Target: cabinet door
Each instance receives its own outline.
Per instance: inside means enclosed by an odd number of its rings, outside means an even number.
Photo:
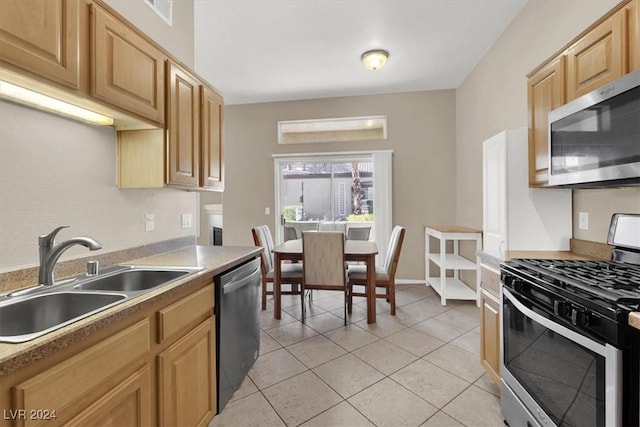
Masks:
[[[632,0],[624,9],[624,15],[627,32],[627,50],[628,54],[627,71],[630,72],[640,69],[640,0]]]
[[[210,317],[158,356],[159,425],[166,426],[206,426],[216,412],[216,378],[215,335],[214,318]]]
[[[199,117],[200,99],[199,92],[200,82],[189,73],[170,61],[168,61],[168,78],[169,88],[167,92],[167,104],[169,109],[167,119],[168,154],[167,165],[167,183],[195,187],[199,186],[199,140],[200,136],[199,129]]]
[[[85,5],[77,0],[2,0],[2,10],[0,14],[0,59],[38,75],[74,89],[80,89],[80,33],[83,20],[81,14],[86,12]]]
[[[203,85],[201,94],[202,104],[201,112],[202,114],[201,124],[202,132],[201,144],[202,152],[201,158],[202,162],[201,187],[222,191],[224,188],[224,173],[223,150],[223,100],[221,96],[207,86]]]
[[[144,39],[129,27],[100,8],[94,6],[92,20],[92,70],[91,95],[124,110],[149,119],[158,124],[164,123],[164,65],[165,57],[162,52]]]
[[[564,56],[560,56],[549,63],[530,77],[528,81],[529,137],[529,182],[531,186],[538,186],[545,185],[548,181],[549,168],[548,125],[548,113],[564,104],[565,97],[564,88],[565,76],[564,65]]]
[[[482,290],[481,295],[481,362],[494,382],[498,385],[500,384],[500,314],[500,302],[484,290]]]
[[[121,427],[119,426],[140,427],[152,425],[151,416],[152,406],[149,365],[145,365],[145,367],[139,370],[80,413],[64,426],[68,427],[98,426]]]
[[[572,100],[615,80],[623,75],[625,70],[624,63],[625,59],[623,39],[623,18],[625,13],[624,8],[600,24],[567,50],[567,102]]]

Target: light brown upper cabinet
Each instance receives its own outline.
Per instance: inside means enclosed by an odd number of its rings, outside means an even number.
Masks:
[[[202,105],[201,112],[202,116],[201,123],[201,186],[205,188],[220,191],[224,190],[223,135],[223,100],[221,96],[210,88],[202,84],[201,89],[201,99]]]
[[[531,186],[540,186],[546,184],[548,180],[548,115],[550,111],[561,106],[565,102],[564,71],[564,55],[555,59],[529,77],[528,84],[529,132],[529,182]]]
[[[0,56],[3,61],[42,77],[76,90],[81,88],[81,60],[80,56],[82,39],[81,34],[86,25],[86,3],[76,0],[2,0],[2,10],[0,14]]]
[[[529,139],[529,186],[545,186],[548,182],[548,152],[549,148],[548,133],[548,116],[549,112],[579,97],[611,82],[640,67],[640,0],[624,0],[610,12],[563,48],[559,53],[537,68],[528,77]]]
[[[92,69],[91,96],[148,119],[160,125],[164,124],[164,64],[166,57],[161,51],[138,34],[130,27],[93,4],[91,22],[91,39],[92,43],[91,56]]]
[[[627,28],[628,70],[630,72],[640,69],[640,0],[633,0],[623,9],[624,17],[624,24]]]
[[[198,187],[199,183],[200,131],[200,81],[190,73],[171,61],[167,62],[167,70],[168,87],[166,101],[168,106],[167,123],[167,184],[173,184],[181,186]]]
[[[624,9],[604,21],[579,40],[567,50],[567,102],[572,100],[617,79],[625,74],[625,47],[623,31],[623,23]]]

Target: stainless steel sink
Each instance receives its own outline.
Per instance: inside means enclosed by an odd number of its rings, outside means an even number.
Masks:
[[[125,266],[120,265],[108,269],[95,276],[82,275],[54,285],[46,286],[41,285],[9,294],[4,298],[0,298],[0,342],[18,343],[28,341],[135,297],[172,282],[178,279],[202,270],[203,268],[171,267]]]
[[[70,292],[54,292],[45,294],[32,296],[14,301],[10,300],[0,306],[0,342],[10,342],[15,343],[28,341],[105,309],[125,300],[126,295],[120,294]]]
[[[150,290],[164,284],[191,273],[193,271],[185,270],[142,269],[136,268],[122,271],[96,278],[77,285],[73,288],[83,290],[92,290],[122,292],[136,292]]]

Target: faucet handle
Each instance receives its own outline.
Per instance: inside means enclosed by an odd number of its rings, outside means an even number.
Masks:
[[[38,241],[39,239],[39,246],[42,247],[52,247],[54,243],[55,238],[59,231],[65,228],[69,228],[69,225],[64,225],[56,228],[48,234],[39,236]]]

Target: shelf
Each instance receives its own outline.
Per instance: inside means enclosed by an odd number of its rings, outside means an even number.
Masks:
[[[480,275],[479,258],[475,256],[475,261],[460,255],[460,241],[474,241],[476,252],[482,247],[482,231],[455,225],[438,225],[436,226],[425,226],[425,278],[428,286],[432,287],[440,296],[441,304],[445,306],[448,299],[463,300],[475,300],[477,305],[480,306]],[[460,271],[475,271],[475,290],[460,280]],[[432,276],[431,269],[432,263],[440,269],[438,276]],[[453,249],[447,252],[447,241],[453,243]],[[439,240],[439,244],[433,246],[430,242],[431,238]],[[438,253],[434,252],[439,249]]]
[[[445,291],[443,296],[440,289],[441,281],[441,277],[429,277],[427,280],[427,284],[431,286],[437,292],[446,299],[467,300],[477,300],[477,292],[470,288],[457,278],[445,278]]]
[[[477,270],[478,267],[476,263],[470,260],[459,255],[447,253],[445,254],[444,267],[445,269],[468,270]],[[442,267],[441,262],[441,257],[439,253],[430,253],[428,259],[433,262],[439,267]]]

